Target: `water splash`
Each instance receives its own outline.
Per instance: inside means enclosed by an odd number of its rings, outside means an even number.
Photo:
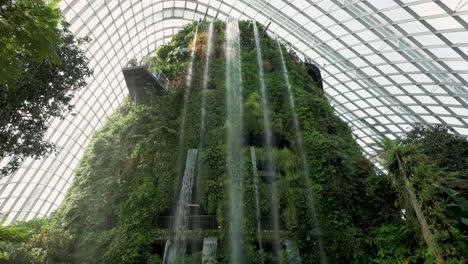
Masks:
[[[269,106],[267,93],[264,80],[263,57],[259,36],[258,29],[255,21],[253,21],[254,36],[255,40],[258,69],[259,74],[260,90],[263,112],[264,136],[264,145],[266,152],[266,162],[268,175],[274,179],[276,179],[276,170],[274,161],[272,155],[272,130],[271,121],[269,113]],[[281,250],[279,234],[279,208],[276,181],[273,181],[270,188],[271,192],[271,212],[274,231],[274,244],[273,242],[274,249],[278,262],[282,264]]]
[[[169,249],[171,244],[171,239],[168,239],[165,244],[163,259],[163,263],[162,261],[163,264],[169,263],[168,262]]]
[[[216,259],[218,242],[216,237],[205,237],[203,240],[202,259],[202,264],[204,264],[217,263]]]
[[[259,179],[256,160],[256,154],[255,149],[254,147],[250,147],[251,160],[253,173],[253,178],[255,197],[256,207],[257,229],[257,238],[259,245],[259,249],[262,253],[260,256],[260,263],[264,264],[263,251],[264,251],[262,243],[261,233],[262,227],[261,229],[260,207],[259,190],[258,192]]]
[[[230,263],[244,263],[244,256],[242,230],[241,226],[243,217],[243,191],[242,184],[244,164],[243,163],[242,147],[243,143],[242,137],[243,123],[243,110],[241,64],[240,45],[239,28],[238,21],[231,18],[228,18],[225,35],[226,41],[225,45],[226,61],[226,107],[227,115],[226,119],[227,137],[226,147],[227,157],[227,168],[229,180],[229,253],[229,259]]]
[[[197,156],[197,149],[189,149],[187,153],[186,165],[179,197],[179,201],[177,207],[175,215],[175,220],[173,226],[174,234],[166,244],[165,253],[163,261],[164,264],[168,264],[175,263],[178,257],[181,257],[185,255],[186,247],[186,241],[185,234],[188,228],[188,216],[189,210],[188,205],[192,194],[193,182],[193,178],[195,171]]]
[[[294,241],[290,240],[286,240],[285,243],[286,250],[286,254],[290,264],[301,264],[301,260],[298,249]]]
[[[296,109],[294,97],[289,79],[287,68],[284,58],[282,49],[278,37],[277,40],[277,46],[279,50],[281,60],[283,76],[286,83],[289,100],[289,105],[291,109],[292,116],[294,125],[294,129],[296,140],[297,150],[299,153],[301,165],[303,176],[306,186],[311,186],[309,168],[307,163],[302,134],[301,132],[297,114]],[[328,263],[327,259],[323,241],[322,236],[320,225],[318,221],[317,213],[315,207],[315,201],[313,191],[311,188],[308,188],[308,192],[307,197],[309,206],[311,210],[312,217],[315,227],[319,234],[318,240],[320,253],[320,260],[322,264]]]

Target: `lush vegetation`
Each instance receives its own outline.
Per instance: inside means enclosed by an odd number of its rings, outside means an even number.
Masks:
[[[15,85],[17,79],[23,74],[23,70],[21,69],[22,59],[16,55],[21,54],[26,55],[38,63],[43,60],[58,63],[59,59],[55,49],[60,42],[60,31],[57,26],[60,20],[60,11],[55,5],[57,1],[51,1],[50,5],[42,1],[28,1],[22,0],[18,1],[8,0],[0,0],[0,29],[1,33],[0,38],[0,84],[6,84]]]
[[[75,92],[86,85],[85,78],[91,75],[91,71],[87,65],[87,60],[79,46],[88,39],[75,38],[68,29],[68,24],[61,19],[60,11],[55,5],[56,1],[50,1],[49,5],[42,1],[24,1],[0,0],[0,132],[0,157],[13,156],[11,162],[0,170],[0,175],[5,175],[16,169],[23,158],[29,156],[40,157],[54,150],[54,145],[44,139],[51,117],[62,117],[64,113],[73,107],[69,104]]]
[[[291,115],[276,42],[263,32],[261,39],[264,56],[265,80],[269,95],[275,140],[274,158],[281,177],[278,182],[281,220],[285,229],[281,238],[295,240],[304,263],[318,263],[318,236],[323,236],[329,263],[430,263],[440,260],[450,263],[465,263],[467,254],[466,229],[467,217],[466,188],[467,144],[465,139],[453,135],[445,128],[427,128],[418,126],[403,139],[394,142],[385,141],[383,152],[388,175],[375,172],[374,167],[364,158],[347,125],[333,114],[333,110],[297,56],[283,47],[304,139],[312,186],[306,186],[302,180]],[[171,214],[180,185],[179,173],[188,148],[197,148],[199,141],[201,96],[208,23],[204,20],[200,25],[195,55],[192,92],[187,103],[187,118],[184,141],[179,147],[180,117],[185,89],[185,74],[196,24],[190,24],[173,37],[170,43],[160,47],[151,61],[155,70],[160,69],[171,78],[172,93],[151,104],[139,105],[124,104],[93,137],[84,157],[76,170],[74,182],[61,208],[48,220],[35,220],[29,223],[18,223],[10,228],[27,228],[18,237],[2,245],[3,255],[10,263],[54,263],[58,262],[87,263],[160,263],[162,258],[155,245],[157,240],[167,238],[168,231],[160,228],[154,221],[157,217]],[[213,232],[219,239],[218,262],[227,263],[228,245],[228,209],[225,146],[225,92],[224,23],[216,22],[207,95],[207,127],[204,150],[200,155],[199,177],[197,182],[201,205],[208,214],[216,215],[219,228]],[[243,236],[246,240],[245,250],[248,263],[259,263],[260,255],[272,263],[274,254],[259,251],[256,243],[255,200],[252,169],[247,146],[256,146],[258,164],[262,168],[265,154],[262,145],[262,124],[258,77],[252,29],[248,22],[240,22],[243,84],[245,149],[244,208]],[[308,188],[314,191],[321,231],[314,229],[307,197]],[[269,215],[269,186],[262,180],[260,188],[261,215]],[[186,263],[200,263],[200,252],[186,258]],[[200,236],[208,231],[198,230]],[[22,261],[24,256],[32,259]]]
[[[385,161],[385,166],[388,171],[394,187],[398,194],[397,206],[404,209],[402,217],[406,221],[400,221],[383,225],[384,239],[391,237],[395,238],[394,242],[381,240],[382,244],[379,254],[383,262],[391,262],[394,258],[441,263],[466,263],[468,254],[467,232],[468,228],[468,201],[467,168],[468,140],[454,135],[453,130],[444,126],[426,127],[417,124],[404,138],[396,141],[384,140],[383,145]],[[404,238],[396,236],[401,232],[405,234]]]

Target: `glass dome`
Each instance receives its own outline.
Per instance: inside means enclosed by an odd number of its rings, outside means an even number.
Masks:
[[[186,23],[201,18],[226,20],[229,16],[240,19],[253,19],[267,26],[269,32],[288,42],[295,51],[320,68],[325,93],[337,114],[350,125],[357,141],[369,158],[373,158],[376,150],[374,143],[384,136],[394,138],[408,130],[415,123],[449,125],[460,135],[468,136],[468,44],[468,1],[452,0],[433,1],[427,0],[321,0],[266,1],[258,0],[237,0],[229,1],[207,0],[192,1],[156,0],[96,1],[66,0],[59,3],[72,32],[79,36],[88,36],[93,40],[84,47],[90,60],[90,67],[94,69],[94,76],[88,80],[88,86],[77,94],[72,103],[75,107],[65,118],[52,120],[47,138],[58,146],[59,152],[40,160],[26,159],[15,173],[0,180],[0,213],[9,215],[6,223],[48,215],[59,206],[73,177],[73,172],[92,134],[121,103],[128,93],[122,72],[123,65],[132,58],[141,58],[154,52],[158,46],[166,42]]]

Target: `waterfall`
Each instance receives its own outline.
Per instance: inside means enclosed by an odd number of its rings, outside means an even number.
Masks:
[[[206,128],[206,100],[207,86],[209,78],[209,66],[212,49],[212,44],[214,22],[212,20],[209,25],[207,43],[205,62],[205,66],[203,76],[202,98],[201,105],[201,111],[200,130],[199,139],[198,154],[201,155],[203,151],[204,147]],[[198,168],[197,173],[196,182],[195,186],[198,187],[199,176],[201,169],[200,171],[201,162],[198,162]],[[199,199],[197,190],[195,193],[195,202],[198,202]],[[198,207],[196,207],[195,211],[198,211]]]
[[[168,255],[170,254],[168,254],[171,242],[171,241],[172,240],[168,239],[165,244],[163,259],[163,262],[161,263],[165,264],[168,263]]]
[[[204,137],[206,130],[206,100],[207,86],[209,78],[209,66],[212,49],[213,39],[212,41],[213,35],[213,30],[214,24],[213,19],[209,24],[207,43],[206,42],[207,47],[206,50],[205,65],[203,77],[203,88],[202,92],[201,113],[200,135],[199,146],[199,151],[200,155],[203,149],[204,145]]]
[[[288,259],[290,264],[301,264],[301,260],[298,249],[295,243],[291,240],[286,240],[285,243],[286,249],[286,253],[287,259]]]
[[[259,193],[258,189],[259,179],[256,160],[256,156],[255,149],[254,147],[250,147],[251,160],[253,173],[253,180],[254,186],[256,207],[257,229],[257,238],[259,245],[259,250],[260,250],[262,254],[260,255],[261,259],[260,258],[260,263],[264,264],[263,253],[263,248],[261,234],[260,204]]]
[[[243,123],[243,106],[241,68],[240,41],[238,21],[231,18],[228,18],[225,35],[226,39],[225,47],[226,59],[226,117],[227,139],[226,145],[227,161],[227,168],[229,180],[229,243],[230,263],[244,263],[244,257],[242,230],[241,226],[243,217],[243,191],[242,184],[244,164],[243,163],[242,147],[243,143],[242,137]]]
[[[203,240],[202,259],[202,264],[210,264],[217,263],[216,259],[218,242],[216,237],[205,237]]]
[[[301,132],[296,110],[295,102],[293,94],[291,85],[289,79],[288,73],[282,50],[281,45],[277,37],[277,45],[280,53],[282,68],[283,76],[286,83],[289,100],[289,106],[290,106],[292,115],[296,140],[297,150],[299,152],[301,167],[305,184],[310,187],[311,186],[309,168],[307,163],[305,151]],[[318,221],[317,213],[315,207],[315,201],[313,191],[311,188],[308,188],[308,193],[307,195],[309,207],[311,208],[312,219],[319,234],[318,240],[320,253],[320,259],[321,263],[327,263],[327,259],[324,247],[320,225]]]
[[[268,99],[264,79],[263,58],[257,26],[255,21],[253,21],[253,25],[256,49],[256,53],[259,75],[261,99],[263,111],[264,137],[264,145],[266,152],[266,162],[268,175],[274,179],[276,179],[276,171],[275,164],[272,157],[272,135],[271,120],[269,114],[269,108]],[[271,184],[271,213],[274,231],[274,249],[280,264],[281,262],[281,250],[279,234],[279,208],[277,196],[277,184],[274,180]]]
[[[184,95],[184,104],[182,112],[181,131],[180,133],[179,146],[182,146],[184,139],[184,134],[186,119],[187,108],[188,98],[189,98],[192,84],[193,64],[195,55],[195,51],[198,34],[198,22],[196,28],[192,43],[191,57],[190,60],[186,77],[186,87]]]
[[[163,263],[174,263],[178,257],[181,257],[185,255],[186,248],[185,233],[188,227],[188,214],[189,210],[188,205],[191,197],[193,184],[193,178],[195,170],[197,157],[197,149],[189,149],[187,155],[185,170],[182,182],[182,185],[179,196],[179,200],[175,214],[175,219],[173,225],[174,234],[166,244],[165,254]]]
[[[183,109],[182,109],[180,129],[179,136],[179,147],[177,163],[178,171],[177,169],[178,177],[178,182],[180,181],[180,177],[183,169],[182,165],[184,149],[185,124],[186,122],[187,108],[188,100],[190,96],[191,88],[192,84],[193,64],[195,56],[195,50],[198,34],[198,29],[199,23],[197,23],[195,32],[192,43],[191,56],[187,72],[186,79],[186,87],[184,95]]]
[[[212,51],[213,33],[214,22],[212,20],[209,25],[208,32],[208,37],[206,43],[206,47],[205,64],[203,76],[202,96],[201,103],[201,115],[199,136],[198,155],[202,155],[204,148],[206,128],[206,100],[207,86],[209,78],[209,67],[210,59]],[[194,186],[193,195],[193,204],[198,204],[200,200],[200,193],[198,189],[200,180],[201,168],[201,159],[199,156],[197,165],[197,169]],[[193,214],[198,216],[200,213],[200,206],[195,206]],[[195,221],[194,224],[193,229],[199,228],[199,221]],[[192,242],[192,247],[196,247],[196,242],[194,239]]]

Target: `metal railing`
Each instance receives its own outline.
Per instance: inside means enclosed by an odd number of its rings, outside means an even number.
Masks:
[[[168,87],[169,79],[165,76],[161,70],[159,70],[156,72],[151,72],[149,67],[148,70],[156,79],[162,87],[166,89],[167,91]]]
[[[152,65],[151,60],[149,64],[145,62],[145,58],[138,60],[135,58],[128,61],[125,67],[127,68],[138,67],[144,67],[147,71],[151,73],[151,74],[165,90],[168,90],[169,79],[165,76],[161,70],[155,71],[157,72],[152,71],[151,67]]]

